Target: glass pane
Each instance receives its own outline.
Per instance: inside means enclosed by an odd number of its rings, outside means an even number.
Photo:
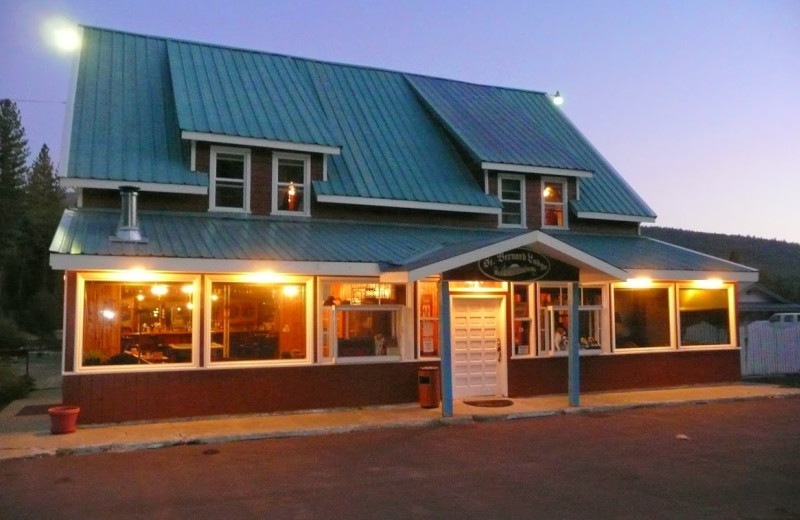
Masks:
[[[508,200],[517,201],[521,200],[521,181],[517,180],[505,179],[501,179],[501,198],[504,200]]]
[[[551,306],[565,306],[569,304],[568,299],[568,291],[566,287],[549,287],[545,286],[540,288],[539,292],[540,294],[540,305],[544,307]]]
[[[439,355],[438,347],[439,345],[439,319],[424,319],[420,321],[420,355],[423,357],[435,357]]]
[[[219,178],[244,180],[244,172],[245,168],[243,155],[219,153],[216,156],[216,177]]]
[[[293,184],[283,185],[278,187],[278,191],[279,209],[283,211],[303,211],[303,187]]]
[[[385,305],[389,304],[400,305],[405,305],[405,285],[401,284],[370,283],[366,282],[348,283],[337,283],[325,282],[323,286],[323,305]]]
[[[581,305],[594,306],[598,306],[602,305],[602,289],[598,287],[594,287],[590,288],[581,288],[581,294],[582,298]]]
[[[681,339],[681,345],[725,345],[730,344],[729,302],[727,289],[679,289],[679,296]]]
[[[545,212],[544,225],[551,226],[564,226],[563,213],[563,208],[560,206],[545,206]]]
[[[218,207],[242,209],[244,206],[244,190],[242,184],[230,184],[217,182],[215,196],[215,206]]]
[[[615,288],[614,293],[615,333],[615,344],[617,348],[658,347],[670,346],[669,317],[669,296],[667,288],[635,289],[629,289]]]
[[[305,184],[305,163],[303,160],[285,159],[280,159],[278,165],[278,183],[293,183],[301,185]]]
[[[564,203],[564,196],[563,191],[564,185],[561,183],[549,182],[545,182],[543,192],[543,201],[550,203]]]
[[[531,353],[530,344],[530,334],[531,320],[515,320],[514,325],[514,339],[515,349],[514,353],[517,355],[527,355]]]
[[[134,283],[96,281],[86,281],[85,286],[83,325],[82,366],[105,365],[144,365],[191,362],[193,357],[192,317],[193,301],[193,286],[187,282]]]
[[[341,321],[336,323],[340,325],[337,330],[337,353],[339,357],[353,357],[399,355],[396,333],[396,312],[392,310],[359,310],[349,309],[337,311]]]
[[[526,318],[530,316],[530,304],[528,295],[529,293],[529,285],[522,285],[516,284],[513,286],[514,296],[514,316],[517,318]]]
[[[306,358],[305,288],[304,284],[270,284],[213,282],[212,287],[212,361],[232,361]]]
[[[579,338],[580,348],[585,349],[600,349],[601,325],[601,314],[600,310],[581,310],[579,313]]]
[[[521,203],[515,203],[503,202],[502,222],[505,224],[521,224]]]

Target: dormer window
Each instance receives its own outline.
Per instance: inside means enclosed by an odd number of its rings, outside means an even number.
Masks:
[[[525,186],[524,177],[516,175],[500,174],[498,177],[498,191],[500,200],[502,204],[502,210],[500,224],[501,227],[525,227]]]
[[[310,182],[310,156],[300,154],[274,153],[272,165],[273,172],[272,209],[272,214],[289,214],[306,216],[310,214],[309,192]]]
[[[209,199],[210,209],[215,210],[248,212],[249,208],[250,160],[250,151],[245,149],[220,147],[212,146],[210,152],[210,180]]]
[[[542,221],[543,227],[552,227],[567,228],[567,184],[565,180],[557,179],[543,179],[542,202]]]

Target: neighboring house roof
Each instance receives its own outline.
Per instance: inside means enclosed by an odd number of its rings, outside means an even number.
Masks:
[[[81,180],[103,180],[109,183],[158,184],[165,191],[180,191],[179,186],[207,189],[208,175],[188,171],[188,144],[180,138],[268,143],[277,148],[301,150],[310,146],[330,154],[326,180],[314,182],[314,191],[319,201],[385,205],[422,204],[426,208],[497,213],[501,205],[497,198],[484,192],[483,179],[461,157],[456,142],[484,167],[518,166],[557,169],[580,178],[580,199],[569,202],[579,217],[651,220],[656,216],[543,93],[484,86],[358,66],[342,65],[279,55],[86,27],[75,89],[66,184],[80,185]]]
[[[201,272],[274,269],[287,273],[381,276],[390,281],[412,281],[449,270],[519,247],[527,247],[579,267],[607,281],[647,275],[660,279],[702,279],[715,275],[727,280],[754,281],[758,275],[756,270],[645,237],[494,229],[479,229],[437,226],[261,217],[207,213],[140,212],[138,219],[142,234],[148,240],[142,244],[112,240],[119,223],[119,211],[100,209],[66,210],[50,247],[52,267],[56,269],[77,268],[70,259],[77,259],[81,268],[115,269],[139,267],[190,270]]]

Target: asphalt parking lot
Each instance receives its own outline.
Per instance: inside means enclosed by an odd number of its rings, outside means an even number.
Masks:
[[[390,518],[717,519],[783,520],[800,519],[800,397],[558,416],[423,428],[366,431],[347,434],[183,446],[144,451],[11,460],[0,462],[0,510],[5,518]]]

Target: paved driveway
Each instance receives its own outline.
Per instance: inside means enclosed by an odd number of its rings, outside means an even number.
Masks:
[[[146,451],[0,461],[0,515],[4,518],[371,518],[714,519],[785,520],[800,518],[800,398],[788,398],[729,403],[632,410],[603,414],[572,415],[413,429],[384,430],[346,434],[178,447]]]

